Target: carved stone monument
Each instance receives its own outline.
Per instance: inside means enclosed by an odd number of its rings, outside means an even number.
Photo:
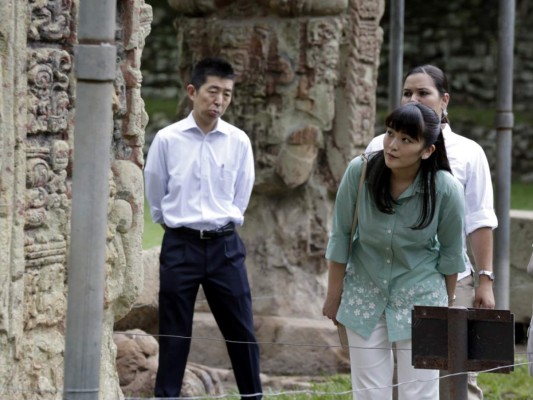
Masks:
[[[74,48],[76,41],[78,0],[16,0],[0,3],[0,82],[2,89],[0,100],[0,277],[0,397],[23,399],[61,399],[63,386],[63,360],[68,271],[67,256],[69,251],[74,113],[75,109]],[[104,338],[102,348],[101,399],[118,399],[122,397],[115,368],[115,349],[112,337],[113,322],[126,313],[142,288],[141,242],[142,230],[143,190],[142,177],[144,130],[147,119],[140,94],[140,57],[151,22],[151,8],[141,0],[118,0],[117,5],[117,40],[118,60],[114,103],[114,131],[109,133],[112,163],[110,172],[109,218],[107,240]]]
[[[179,103],[183,116],[189,107],[184,88],[191,66],[202,57],[216,55],[228,59],[234,66],[237,73],[234,98],[224,118],[246,131],[252,140],[256,162],[256,184],[241,232],[246,241],[248,253],[247,263],[254,294],[254,311],[256,315],[289,316],[319,318],[324,297],[326,264],[324,258],[330,215],[337,186],[350,159],[362,151],[373,135],[378,59],[382,38],[379,22],[384,10],[384,2],[372,0],[234,0],[220,1],[168,0],[178,14],[175,24],[177,30],[178,64],[181,73],[182,97]]]
[[[245,130],[251,139],[255,155],[256,181],[241,233],[248,250],[247,264],[252,290],[256,331],[261,350],[261,369],[264,374],[315,375],[347,371],[348,363],[345,352],[340,349],[337,333],[332,323],[323,316],[321,309],[325,295],[327,271],[324,257],[330,220],[336,189],[349,161],[363,149],[373,136],[378,57],[382,40],[379,22],[384,10],[384,2],[371,0],[337,0],[333,1],[283,0],[168,0],[176,12],[176,62],[181,76],[178,82],[178,117],[183,117],[191,110],[185,91],[192,65],[205,56],[221,56],[232,62],[237,74],[233,100],[224,118]],[[189,361],[219,368],[230,368],[225,344],[205,301],[200,294],[196,309]],[[119,331],[139,328],[148,333],[157,334],[157,301],[159,274],[159,248],[144,252],[147,283],[132,312],[115,325]],[[309,351],[302,351],[298,344],[305,345]]]
[[[230,59],[237,71],[236,94],[226,118],[246,131],[252,139],[256,159],[257,181],[242,232],[248,247],[248,265],[254,292],[254,312],[263,318],[292,316],[320,318],[325,285],[325,263],[323,257],[327,239],[328,223],[336,187],[349,160],[361,151],[372,135],[378,55],[382,38],[379,23],[383,10],[383,0],[200,0],[170,0],[179,15],[177,22],[178,67],[185,85],[191,65],[206,55],[219,55]],[[0,397],[27,399],[62,399],[63,361],[70,226],[73,141],[75,107],[74,48],[76,43],[78,0],[17,0],[0,3],[0,141],[0,375]],[[111,156],[104,323],[102,347],[101,399],[122,399],[115,366],[115,348],[112,335],[113,323],[127,313],[142,289],[141,241],[143,196],[142,173],[145,114],[140,93],[140,56],[151,20],[151,8],[141,0],[117,0],[117,37],[118,62],[114,101],[114,130],[109,132]],[[183,113],[188,107],[185,97],[179,101]]]

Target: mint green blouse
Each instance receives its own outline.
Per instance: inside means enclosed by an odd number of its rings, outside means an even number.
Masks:
[[[326,259],[347,265],[341,302],[337,315],[337,320],[364,338],[369,337],[381,316],[385,315],[390,343],[411,338],[411,311],[414,305],[437,306],[447,306],[448,302],[444,276],[465,271],[462,237],[464,218],[464,191],[458,180],[446,171],[438,171],[436,178],[436,207],[433,221],[423,230],[410,229],[418,220],[423,198],[418,176],[399,198],[393,214],[386,214],[379,211],[371,198],[366,180],[362,190],[358,214],[358,226],[354,234],[351,255],[349,251],[350,235],[362,166],[362,157],[357,157],[350,162],[338,189],[330,235],[326,253]]]

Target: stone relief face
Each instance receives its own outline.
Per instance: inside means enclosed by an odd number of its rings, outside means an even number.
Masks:
[[[69,83],[69,75],[71,68],[71,57],[67,52],[53,49],[30,50],[28,70],[28,86],[30,94],[28,108],[29,116],[28,133],[32,134],[41,133],[58,133],[67,130],[71,103],[68,93]]]
[[[133,211],[130,203],[126,201],[121,199],[117,199],[113,205],[113,217],[115,221],[116,225],[117,232],[122,234],[126,234],[130,229],[133,223]]]
[[[50,175],[50,169],[47,163],[42,159],[35,158],[27,160],[27,188],[40,187],[44,187],[47,183],[49,179]]]
[[[112,102],[114,116],[115,118],[120,117],[124,117],[127,112],[127,106],[126,91],[127,89],[125,79],[119,64],[117,64],[117,69],[116,78],[114,82],[113,104]]]
[[[308,44],[307,57],[307,64],[316,70],[316,81],[319,82],[323,80],[332,87],[337,82],[339,61],[340,57],[340,38],[342,34],[342,24],[337,18],[331,18],[326,20],[310,20],[308,24],[308,33],[307,40]]]
[[[35,228],[43,226],[47,220],[47,213],[45,208],[38,208],[34,209],[25,209],[25,228]]]
[[[335,112],[335,89],[339,79],[340,47],[344,28],[344,20],[340,17],[302,19],[298,22],[290,19],[278,20],[274,23],[254,20],[237,24],[220,18],[205,26],[196,19],[183,20],[178,29],[178,36],[183,38],[183,53],[179,59],[199,59],[198,54],[216,54],[231,61],[236,74],[236,86],[234,99],[226,114],[227,118],[252,136],[256,150],[260,175],[269,174],[265,181],[280,182],[275,173],[283,175],[283,181],[291,187],[306,183],[311,178],[318,152],[323,145],[322,139],[306,145],[314,148],[297,149],[298,145],[288,144],[293,133],[302,129],[318,130],[317,137],[321,138],[332,129]],[[298,153],[305,158],[305,168],[297,168],[294,164],[298,159]],[[285,191],[287,187],[280,187],[276,190]]]
[[[68,126],[68,121],[70,105],[70,101],[69,97],[66,92],[61,91],[56,94],[58,95],[52,96],[48,116],[49,119],[47,129],[51,132],[58,132],[65,131]]]
[[[24,307],[25,318],[24,319],[25,329],[30,330],[38,326],[53,326],[63,321],[63,316],[66,311],[67,302],[65,295],[52,289],[59,283],[63,283],[65,279],[65,272],[58,263],[43,271],[29,271],[24,275],[26,293]],[[39,302],[30,301],[37,293],[41,293]],[[46,252],[47,248],[42,248],[42,252]]]
[[[43,97],[48,96],[54,79],[53,76],[54,74],[52,66],[53,65],[45,63],[43,57],[36,53],[31,54],[31,60],[28,69],[28,77],[29,81],[32,85],[31,90],[34,95],[38,97]]]
[[[70,36],[71,14],[72,4],[72,0],[30,0],[29,2],[31,21],[28,34],[29,38],[33,40],[58,41],[66,38]]]
[[[66,169],[68,165],[69,161],[69,156],[70,150],[69,146],[67,142],[62,140],[57,140],[53,142],[51,150],[51,161],[52,169],[56,172]]]
[[[323,259],[333,195],[349,161],[359,152],[372,134],[378,56],[382,35],[379,24],[384,5],[384,1],[366,0],[236,0],[227,6],[214,0],[215,11],[211,15],[194,18],[183,12],[176,22],[178,50],[177,55],[184,82],[188,82],[187,73],[194,62],[207,55],[221,55],[234,65],[237,75],[233,101],[226,114],[226,119],[245,131],[251,139],[255,157],[256,175],[254,192],[243,228],[252,247],[249,257],[255,290],[265,293],[278,292],[280,301],[258,306],[275,315],[289,311],[315,316],[321,306],[310,297],[302,306],[292,303],[282,304],[287,275],[278,274],[284,269],[290,270],[290,276],[309,274],[312,278],[300,280],[310,284],[309,292],[315,294],[325,288],[312,286],[317,274],[325,272]],[[189,2],[174,0],[182,5]]]
[[[232,61],[232,65],[236,76],[235,82],[237,83],[242,81],[244,76],[248,71],[249,60],[249,56],[248,52],[244,49],[227,49],[221,52],[221,57]]]
[[[48,194],[46,190],[41,187],[33,188],[26,191],[26,203],[27,207],[32,208],[38,208],[43,207],[47,204]]]

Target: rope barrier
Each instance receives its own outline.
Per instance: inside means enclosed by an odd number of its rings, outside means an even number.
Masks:
[[[387,387],[394,388],[406,384],[416,382],[426,382],[439,379],[446,379],[455,376],[467,374],[468,372],[449,374],[440,376],[436,378],[428,380],[416,380],[399,383],[383,387],[376,387],[336,392],[327,392],[311,389],[277,392],[267,392],[244,395],[236,393],[231,393],[219,395],[184,397],[175,398],[173,399],[187,400],[227,399],[253,397],[260,395],[266,398],[271,397],[303,395],[316,396],[341,396],[370,390],[383,389]],[[165,335],[133,332],[115,331],[113,335],[140,336],[163,337],[169,337],[178,339],[199,340],[230,343],[237,344],[247,344],[270,345],[297,347],[330,348],[337,348],[342,347],[347,348],[370,349],[390,349],[381,347],[367,348],[355,346],[337,345],[326,345],[306,343],[297,343],[277,342],[261,341],[253,342],[229,340],[222,338],[201,337],[195,336]],[[24,394],[31,393],[42,394],[46,393],[57,394],[65,393],[63,389],[32,389],[4,386],[0,386],[0,394],[13,393]],[[475,371],[479,374],[492,372],[511,367],[517,367],[532,364],[531,362],[518,362],[518,363],[492,368],[480,371]],[[125,400],[163,400],[163,398],[147,397],[125,397]],[[514,352],[515,356],[519,355],[526,356],[533,354],[526,352]],[[80,389],[66,389],[65,392],[71,392]],[[396,348],[396,350],[412,350],[408,348]],[[173,398],[164,398],[164,400],[170,400]]]
[[[244,395],[246,394],[231,393],[219,395],[184,397],[175,398],[139,397],[125,397],[124,400],[170,400],[174,399],[185,400],[205,400],[254,397],[260,395],[266,398],[271,397],[300,395],[323,396],[339,396],[362,392],[371,390],[398,387],[409,383],[422,382],[427,382],[435,380],[445,379],[456,376],[467,374],[469,372],[460,372],[462,373],[449,374],[441,376],[437,378],[425,380],[413,380],[386,386],[361,389],[357,389],[344,391],[334,391],[330,392],[310,389],[278,392],[264,392]],[[0,387],[0,394],[13,393],[36,393],[40,394],[45,393],[58,394],[65,392],[61,389],[52,390],[40,389],[33,390],[24,388],[19,388],[7,386]],[[533,362],[519,362],[513,364],[492,368],[480,371],[476,371],[478,374],[494,372],[500,369],[505,369],[511,367],[527,366]],[[67,389],[66,392],[80,391],[78,389]]]
[[[295,343],[279,342],[259,341],[253,342],[229,340],[222,338],[215,338],[196,336],[165,335],[161,334],[140,333],[134,332],[116,331],[112,334],[135,336],[165,337],[175,338],[179,339],[198,340],[221,342],[236,344],[247,344],[270,345],[274,345],[296,347],[332,348],[349,348],[375,350],[386,350],[390,347],[374,347],[370,348],[364,347],[343,345],[339,344],[326,345],[305,343]],[[515,352],[515,355],[524,355],[533,354],[527,352]],[[412,350],[411,348],[393,347],[397,350]]]

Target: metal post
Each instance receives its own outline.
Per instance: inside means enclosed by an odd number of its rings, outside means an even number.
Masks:
[[[400,105],[403,85],[403,48],[404,26],[404,0],[390,0],[390,25],[389,48],[389,111],[391,111]]]
[[[510,214],[511,159],[512,149],[512,130],[514,122],[514,116],[512,110],[513,75],[514,32],[515,10],[515,0],[499,0],[499,24],[497,114],[496,119],[497,141],[496,174],[496,212],[498,219],[498,227],[495,232],[495,243],[494,268],[497,279],[495,286],[495,293],[496,307],[500,309],[509,309],[510,263]]]
[[[449,379],[449,398],[456,400],[467,400],[467,380],[468,340],[468,332],[467,309],[464,307],[450,307],[448,310],[448,373],[454,375],[445,379]]]
[[[99,386],[104,290],[104,274],[107,221],[107,205],[109,194],[110,147],[113,124],[112,106],[113,84],[116,72],[115,23],[116,4],[114,0],[80,1],[80,16],[78,33],[79,43],[75,50],[75,73],[77,78],[72,197],[71,237],[68,268],[68,296],[64,372],[64,400],[97,400],[99,396]]]

